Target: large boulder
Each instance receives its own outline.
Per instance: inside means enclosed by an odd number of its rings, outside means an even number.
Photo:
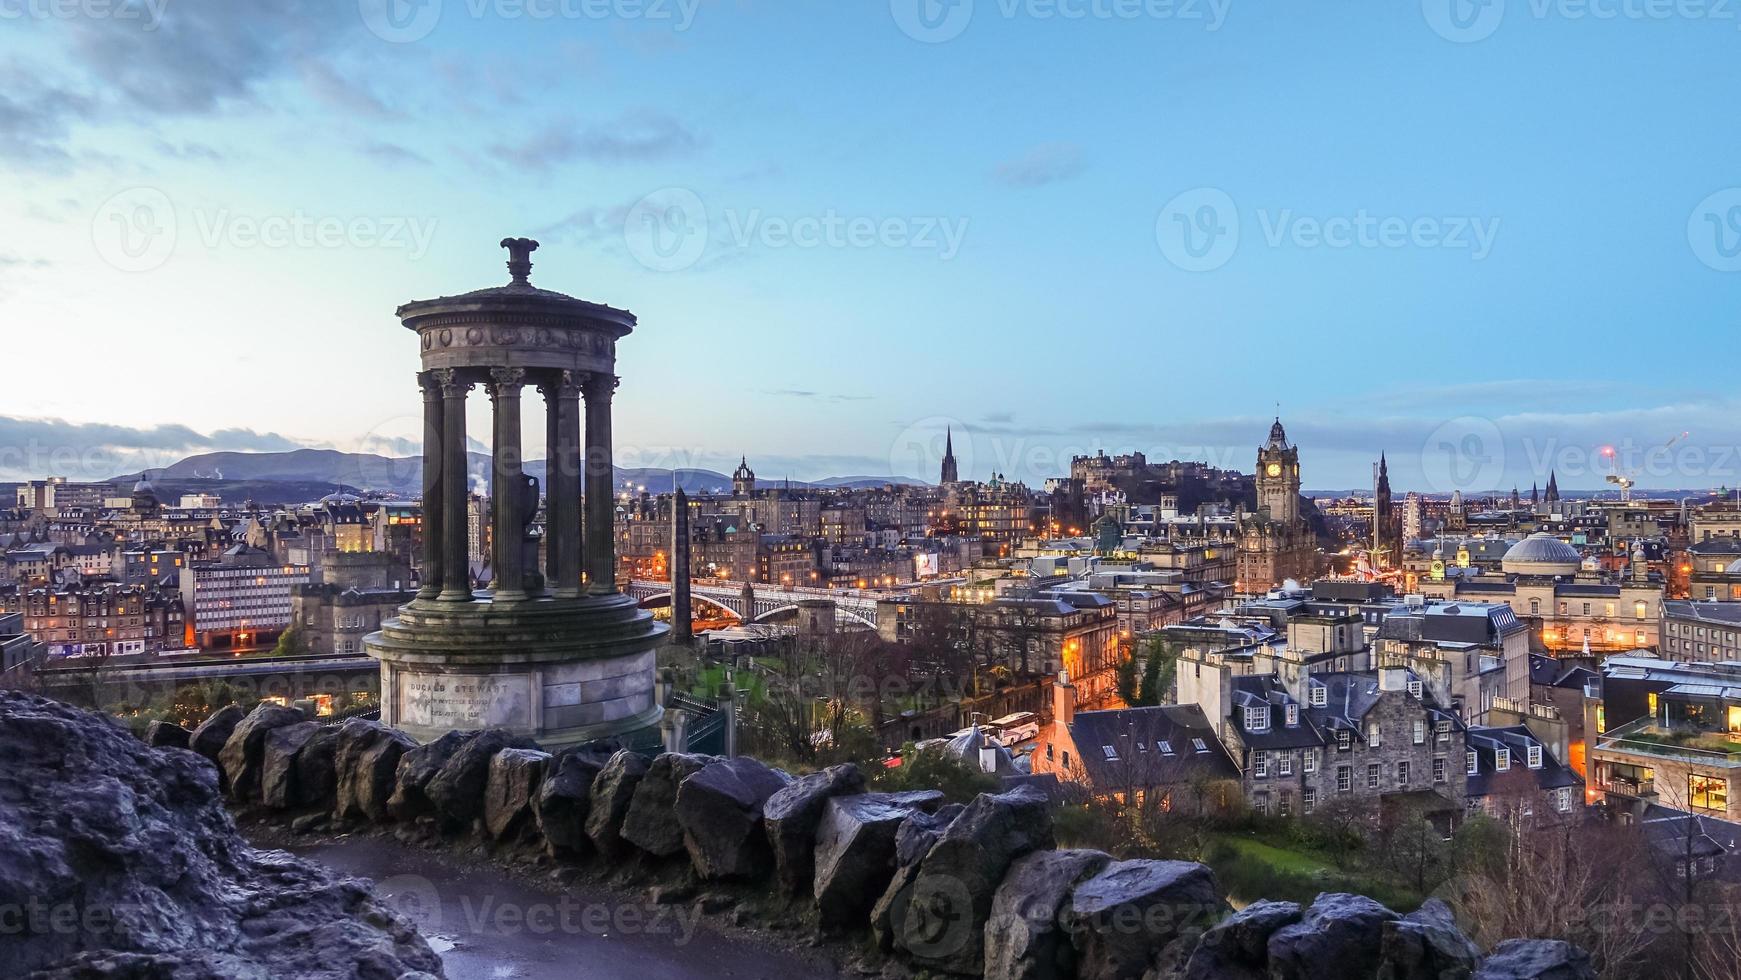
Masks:
[[[0,909],[41,909],[44,913],[12,917],[1,945],[6,976],[176,978],[280,977],[285,978],[439,976],[443,965],[411,924],[373,896],[369,887],[279,851],[256,851],[241,837],[222,803],[215,769],[191,753],[154,750],[106,718],[18,692],[0,690]]]
[[[909,793],[878,793],[842,796],[826,800],[816,832],[812,891],[823,925],[833,927],[862,926],[877,897],[886,891],[896,869],[897,840],[902,824],[915,814],[933,812],[943,804],[943,794],[935,790]]]
[[[486,789],[484,825],[490,835],[499,840],[515,836],[532,828],[534,824],[534,803],[551,757],[549,753],[527,749],[511,748],[500,751],[491,759]]]
[[[302,805],[313,806],[331,806],[336,799],[337,785],[336,757],[340,726],[322,726],[297,754],[295,763],[297,791]]]
[[[920,966],[957,973],[974,974],[982,972],[984,928],[995,892],[1011,862],[1027,853],[1054,846],[1050,803],[1040,791],[1024,785],[1008,793],[979,795],[937,840],[920,863],[904,919],[894,935],[895,946]]]
[[[424,793],[436,809],[445,827],[450,830],[467,830],[483,815],[490,761],[497,752],[510,748],[538,750],[539,746],[529,738],[490,728],[465,741],[426,783]]]
[[[143,739],[147,745],[160,748],[190,748],[191,733],[185,728],[178,724],[164,720],[154,720],[148,725]]]
[[[403,753],[416,747],[416,742],[406,734],[376,721],[354,718],[348,720],[340,727],[335,756],[337,784],[334,816],[340,819],[358,819],[378,822],[388,819],[386,801],[391,797],[398,763]]]
[[[476,736],[477,732],[451,731],[402,755],[396,771],[394,791],[387,804],[392,819],[407,822],[436,813],[436,806],[429,798],[426,791],[429,783],[463,745]]]
[[[812,886],[816,832],[828,801],[834,797],[862,793],[865,785],[864,776],[856,765],[848,763],[801,776],[773,794],[763,805],[764,827],[773,855],[778,882],[787,893],[797,893],[808,889]]]
[[[904,925],[922,860],[941,835],[966,809],[961,803],[939,807],[934,813],[915,812],[902,822],[896,834],[895,857],[895,870],[881,896],[872,907],[870,921],[873,937],[879,949],[886,951],[894,949],[895,936]]]
[[[799,776],[763,803],[763,826],[768,834],[768,845],[773,851],[773,870],[782,890],[794,894],[810,889],[815,867],[813,856],[817,847],[817,825],[822,822],[822,811],[836,795],[859,794],[865,790],[865,775],[849,762],[841,766],[830,766],[822,771]]]
[[[1228,908],[1211,870],[1202,864],[1181,861],[1131,860],[1114,863],[1074,889],[1066,915],[1082,975],[1110,980],[1141,977],[1150,966],[1153,956],[1188,932],[1202,931],[1215,922]]]
[[[1557,940],[1508,940],[1500,943],[1474,974],[1474,980],[1594,980],[1597,976],[1588,953],[1569,943]]]
[[[630,846],[620,834],[638,786],[648,770],[648,760],[635,752],[625,749],[617,751],[592,783],[585,827],[587,835],[596,850],[608,858],[622,856]]]
[[[1379,980],[1465,980],[1473,974],[1480,960],[1480,950],[1459,928],[1449,907],[1439,899],[1429,899],[1420,909],[1400,919],[1383,923]]]
[[[296,709],[263,701],[236,726],[220,751],[218,761],[227,779],[232,797],[242,801],[254,800],[259,795],[261,766],[264,754],[266,737],[272,730],[305,722],[305,716]]]
[[[609,762],[615,749],[590,744],[561,752],[552,759],[534,805],[535,822],[544,839],[547,851],[553,856],[583,856],[593,849],[585,829],[593,783]]]
[[[279,809],[293,808],[304,803],[298,776],[297,761],[300,754],[323,727],[314,721],[306,721],[273,729],[267,733],[262,753],[260,768],[260,796],[262,804]]]
[[[638,784],[620,832],[622,839],[658,857],[669,857],[682,851],[684,847],[682,828],[678,821],[675,808],[678,786],[685,779],[715,761],[711,756],[666,752],[655,758]]]
[[[219,754],[237,725],[247,716],[240,706],[232,704],[220,709],[198,725],[190,735],[189,748],[210,760],[215,764],[219,762]]]
[[[705,880],[746,878],[765,873],[771,865],[772,854],[763,825],[763,807],[767,800],[790,782],[791,776],[746,756],[713,763],[679,783],[675,810],[683,833],[683,843],[698,874]]]
[[[1180,980],[1268,980],[1268,940],[1279,929],[1299,922],[1303,915],[1301,907],[1294,902],[1258,901],[1235,913],[1207,930],[1199,939],[1180,973]]]
[[[1367,897],[1328,892],[1318,896],[1304,914],[1300,922],[1278,929],[1268,942],[1270,980],[1336,980],[1356,976],[1375,976],[1378,967],[1385,923],[1398,919],[1398,914]]]
[[[1109,854],[1090,850],[1040,850],[1015,860],[994,895],[990,915],[984,931],[984,975],[987,980],[1067,980],[1077,975],[1075,953],[1065,923],[1064,912],[1071,894],[1078,883],[1099,874],[1113,860]]]

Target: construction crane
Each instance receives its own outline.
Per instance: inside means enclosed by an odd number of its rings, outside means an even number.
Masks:
[[[1631,491],[1636,482],[1631,476],[1620,472],[1617,454],[1612,446],[1604,446],[1601,451],[1602,455],[1608,458],[1612,471],[1605,477],[1608,483],[1617,485],[1620,489],[1620,501],[1625,502],[1631,502]]]

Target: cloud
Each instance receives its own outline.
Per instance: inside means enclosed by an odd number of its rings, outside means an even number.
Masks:
[[[555,223],[536,230],[536,235],[541,239],[567,240],[577,244],[589,244],[614,238],[620,240],[624,233],[624,225],[632,209],[632,203],[612,206],[589,206],[577,210]]]
[[[829,393],[795,389],[764,390],[765,394],[777,396],[829,402],[834,403],[870,400],[872,396],[866,395],[853,395]]]
[[[185,141],[178,144],[158,138],[154,143],[154,148],[163,156],[183,160],[202,160],[212,162],[218,162],[224,160],[224,155],[214,148],[206,144],[189,141]]]
[[[583,126],[568,122],[554,123],[518,142],[492,145],[488,152],[498,160],[528,169],[541,170],[576,160],[604,163],[643,163],[687,156],[704,145],[701,137],[678,121],[661,114],[644,112],[623,117],[613,122]]]
[[[993,174],[997,181],[1011,187],[1027,189],[1067,180],[1083,173],[1086,168],[1081,148],[1072,143],[1055,142],[1036,145],[1015,158],[998,164]]]
[[[277,452],[304,448],[304,444],[276,433],[242,428],[226,428],[203,433],[188,426],[176,424],[141,427],[101,423],[77,423],[57,418],[37,418],[0,415],[0,475],[16,478],[40,478],[47,475],[62,475],[77,479],[103,479],[122,473],[170,465],[189,455],[216,451]]]
[[[392,165],[411,165],[420,166],[429,165],[430,161],[425,156],[407,148],[394,143],[383,141],[371,141],[358,148],[360,152],[380,162]]]

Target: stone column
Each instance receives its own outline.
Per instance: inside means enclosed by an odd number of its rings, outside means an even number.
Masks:
[[[674,645],[689,646],[693,643],[692,620],[692,603],[690,573],[690,552],[691,540],[687,495],[679,485],[674,491],[673,498],[672,538],[670,559],[672,628],[671,641]]]
[[[443,514],[441,521],[443,547],[441,600],[470,602],[468,520],[469,469],[467,461],[466,402],[473,383],[458,371],[449,369],[435,372],[442,387],[444,423],[442,429],[441,501]]]
[[[422,530],[422,583],[417,598],[427,600],[436,598],[441,594],[444,572],[444,489],[443,485],[444,421],[443,388],[437,372],[429,371],[418,375],[424,399]]]
[[[490,373],[489,390],[494,409],[494,423],[492,456],[493,598],[498,603],[523,601],[528,598],[525,588],[524,537],[528,516],[525,512],[525,487],[521,425],[521,390],[525,380],[525,371],[518,368],[493,368]]]
[[[585,479],[587,523],[586,530],[588,593],[594,595],[610,595],[616,592],[614,542],[613,464],[611,422],[611,401],[619,379],[608,373],[596,372],[589,375],[583,383],[586,421],[586,472]]]
[[[581,480],[580,388],[572,371],[555,372],[541,387],[547,406],[546,551],[546,576],[554,595],[560,598],[578,598],[581,594]]]

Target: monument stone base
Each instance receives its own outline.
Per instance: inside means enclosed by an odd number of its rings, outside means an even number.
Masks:
[[[381,662],[382,721],[425,743],[450,731],[497,728],[532,737],[550,751],[606,737],[634,738],[658,727],[663,713],[655,698],[655,657],[669,629],[623,594],[571,599],[538,598],[499,606],[481,592],[474,602],[416,599],[364,641],[366,651]]]

